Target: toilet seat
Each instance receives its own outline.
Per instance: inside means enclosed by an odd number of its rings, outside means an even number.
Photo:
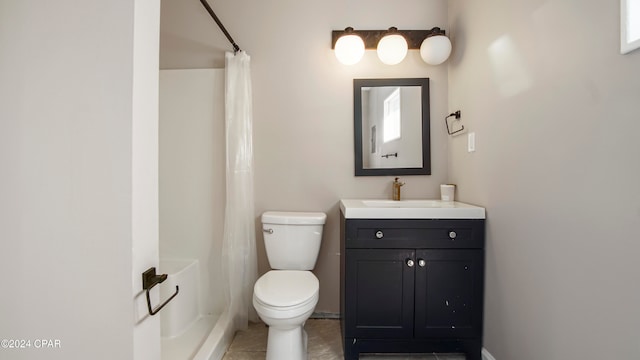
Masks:
[[[273,317],[283,317],[290,316],[295,313],[303,313],[314,308],[317,303],[319,295],[319,281],[310,271],[288,270],[271,270],[258,279],[254,287],[254,304],[260,306],[263,313],[268,313]]]

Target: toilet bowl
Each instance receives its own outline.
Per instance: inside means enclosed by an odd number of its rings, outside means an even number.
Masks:
[[[262,217],[265,245],[270,265],[272,269],[259,278],[254,285],[253,305],[260,318],[269,326],[266,360],[307,360],[307,336],[303,325],[313,312],[319,297],[319,281],[311,271],[315,265],[320,245],[322,230],[326,215],[322,213],[265,212]]]
[[[256,283],[254,287],[253,305],[261,319],[269,326],[267,349],[267,360],[292,359],[290,360],[307,359],[307,337],[303,326],[305,322],[313,312],[318,301],[319,293],[319,283],[316,277],[310,271],[290,270],[271,270],[261,277]]]

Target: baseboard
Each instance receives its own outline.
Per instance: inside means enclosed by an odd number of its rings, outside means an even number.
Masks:
[[[485,360],[496,360],[489,352],[486,348],[483,348],[482,351],[482,359]]]
[[[340,319],[340,315],[339,313],[321,312],[315,312],[309,317],[312,319]]]

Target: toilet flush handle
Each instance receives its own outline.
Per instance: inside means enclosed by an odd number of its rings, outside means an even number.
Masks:
[[[274,230],[273,232],[273,229],[263,229],[263,232],[270,234],[273,234]]]

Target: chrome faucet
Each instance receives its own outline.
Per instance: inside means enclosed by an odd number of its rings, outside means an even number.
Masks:
[[[393,185],[392,188],[393,188],[392,195],[393,200],[399,201],[401,198],[401,187],[406,183],[398,181],[400,179],[396,177],[392,185]]]

